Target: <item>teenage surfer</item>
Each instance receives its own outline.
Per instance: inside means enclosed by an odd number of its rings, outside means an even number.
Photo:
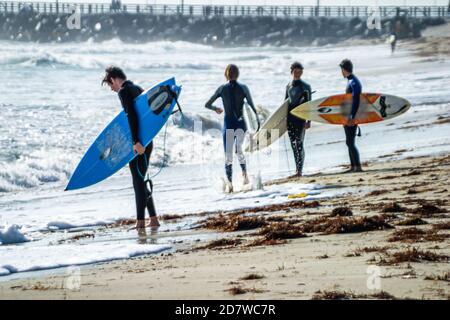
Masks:
[[[359,108],[360,100],[360,95],[362,91],[362,86],[359,80],[353,73],[353,66],[352,62],[348,59],[344,59],[339,65],[341,69],[343,77],[348,79],[348,83],[346,89],[347,94],[351,93],[352,97],[351,109],[348,118],[347,122],[344,126],[345,133],[346,137],[346,144],[348,147],[350,160],[351,164],[351,168],[346,172],[360,172],[362,171],[359,152],[356,146],[356,138],[358,127],[355,123],[355,119],[357,112]]]
[[[286,88],[285,99],[289,99],[287,122],[287,129],[293,152],[296,166],[296,173],[294,176],[300,177],[302,174],[305,155],[304,145],[305,131],[310,128],[312,122],[296,117],[289,112],[301,104],[311,100],[311,86],[302,80],[301,79],[303,72],[303,68],[302,64],[298,62],[295,62],[291,65],[290,70],[292,77],[292,81],[288,83]]]
[[[246,165],[246,160],[242,149],[245,133],[247,129],[243,116],[244,98],[255,113],[256,112],[250,92],[247,86],[241,83],[237,82],[239,75],[239,70],[237,66],[233,64],[229,64],[225,70],[225,76],[228,82],[220,86],[211,98],[206,102],[205,107],[216,112],[218,114],[225,113],[224,118],[224,122],[222,134],[225,153],[225,169],[227,180],[226,192],[233,192],[232,177],[233,151],[234,145],[242,171],[243,179],[243,184],[248,184],[249,182]],[[222,99],[224,110],[218,107],[212,105],[219,97]]]
[[[137,156],[129,163],[135,195],[137,218],[136,229],[145,229],[145,211],[146,207],[150,216],[150,222],[148,226],[153,227],[158,227],[159,225],[152,196],[147,189],[144,177],[148,168],[150,156],[153,148],[153,141],[145,148],[139,140],[138,133],[139,124],[134,102],[135,98],[139,96],[144,90],[129,80],[128,80],[123,70],[115,66],[110,66],[105,71],[105,75],[101,85],[108,84],[112,91],[117,92],[123,108],[127,116],[132,138],[133,150]]]

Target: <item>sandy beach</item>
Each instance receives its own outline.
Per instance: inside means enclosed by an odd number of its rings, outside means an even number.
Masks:
[[[356,192],[338,198],[307,202],[297,201],[287,205],[272,206],[243,212],[223,212],[223,220],[216,214],[205,215],[203,226],[218,232],[217,240],[169,253],[83,267],[79,279],[80,287],[74,290],[67,289],[67,276],[61,275],[29,278],[0,283],[0,297],[12,299],[323,299],[349,298],[358,299],[449,299],[450,210],[448,181],[450,177],[450,156],[426,157],[366,164],[364,173],[344,174],[320,174],[303,177],[298,181],[319,182],[326,187],[355,186]],[[284,183],[290,179],[282,179],[271,183]]]

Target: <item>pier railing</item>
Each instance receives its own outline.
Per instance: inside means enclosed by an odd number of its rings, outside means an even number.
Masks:
[[[206,16],[261,16],[284,17],[308,17],[312,16],[331,17],[367,17],[374,14],[383,17],[406,14],[411,17],[448,17],[450,8],[446,6],[383,6],[379,7],[361,6],[264,6],[253,5],[251,6],[237,5],[192,5],[136,4],[121,4],[117,2],[111,3],[83,3],[41,2],[0,1],[0,12],[15,13],[30,11],[49,14],[69,14],[73,13],[75,9],[82,14],[110,14],[119,13],[163,15]]]

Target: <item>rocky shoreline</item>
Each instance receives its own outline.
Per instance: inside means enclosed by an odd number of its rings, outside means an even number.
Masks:
[[[90,14],[81,16],[79,28],[69,29],[67,25],[68,14],[46,14],[30,10],[17,13],[0,13],[0,40],[29,41],[42,43],[55,42],[79,42],[90,41],[99,42],[115,38],[127,43],[138,43],[154,41],[186,41],[217,46],[239,46],[246,45],[257,46],[272,45],[276,46],[289,45],[297,46],[308,45],[321,45],[337,43],[351,38],[362,39],[375,39],[385,36],[395,29],[399,39],[408,39],[419,38],[426,27],[445,23],[445,19],[436,17],[416,18],[405,16],[395,16],[382,19],[381,24],[381,29],[368,29],[365,17],[341,17],[337,18],[327,17],[282,18],[278,17],[232,16],[211,16],[155,15],[139,13],[129,13],[123,12],[103,14]]]

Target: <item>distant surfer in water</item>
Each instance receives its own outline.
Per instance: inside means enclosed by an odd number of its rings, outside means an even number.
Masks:
[[[105,70],[106,73],[101,84],[108,84],[112,91],[117,92],[123,108],[127,116],[132,137],[133,149],[137,156],[128,164],[131,171],[136,203],[137,218],[136,229],[145,229],[145,207],[148,210],[150,217],[149,227],[155,227],[159,226],[152,195],[148,191],[145,184],[144,178],[149,165],[149,161],[153,146],[153,141],[145,148],[140,142],[138,136],[138,131],[139,125],[137,116],[134,105],[134,101],[144,90],[127,79],[125,74],[119,67],[111,66]]]
[[[246,160],[242,149],[245,133],[247,129],[243,116],[244,98],[256,114],[256,110],[253,103],[250,92],[247,86],[238,82],[239,70],[236,65],[231,64],[226,67],[225,76],[228,82],[218,88],[212,97],[206,102],[205,107],[216,112],[217,114],[221,114],[225,110],[223,133],[223,141],[225,152],[225,171],[228,180],[225,192],[233,192],[232,177],[233,150],[234,145],[242,171],[243,179],[243,184],[248,184],[249,182],[246,165]],[[219,97],[222,99],[224,110],[212,105]]]
[[[300,177],[302,174],[305,156],[304,146],[305,130],[311,127],[311,122],[297,117],[289,113],[296,107],[303,103],[311,100],[311,89],[310,85],[303,81],[301,78],[304,69],[301,63],[295,62],[291,65],[290,69],[292,77],[292,81],[286,86],[285,100],[289,99],[287,122],[287,129],[293,152],[296,166],[296,176]]]
[[[345,58],[339,65],[341,67],[342,75],[349,80],[346,89],[346,93],[352,93],[352,98],[351,109],[349,114],[347,123],[344,127],[346,138],[346,143],[348,147],[351,164],[351,168],[346,172],[361,172],[362,170],[360,160],[359,152],[356,146],[356,138],[358,127],[355,123],[355,119],[357,112],[359,108],[360,100],[360,95],[362,91],[362,86],[359,80],[353,73],[353,65],[351,61]]]
[[[391,48],[391,54],[394,54],[396,46],[397,39],[397,35],[396,34],[394,30],[393,33],[392,31],[388,38],[388,43],[390,44]]]

